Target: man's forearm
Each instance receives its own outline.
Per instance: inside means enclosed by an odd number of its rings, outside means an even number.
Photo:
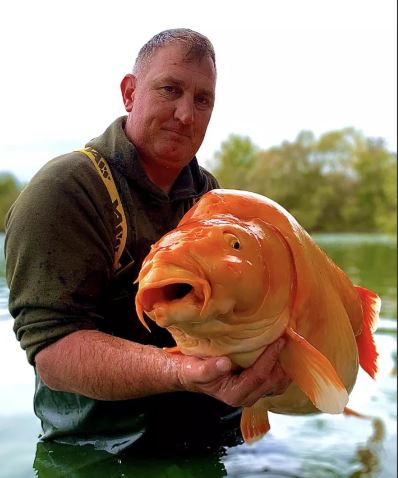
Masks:
[[[87,330],[82,330],[69,335],[40,351],[36,356],[36,369],[45,384],[55,390],[77,393],[82,395],[101,400],[120,400],[140,397],[165,392],[182,390],[178,377],[178,358],[158,348],[147,346],[132,342],[97,331]]]
[[[136,398],[161,393],[182,390],[206,394],[235,407],[252,406],[257,400],[270,392],[276,395],[283,392],[291,382],[278,362],[279,354],[285,343],[285,339],[279,339],[268,347],[252,366],[238,374],[233,372],[231,360],[226,357],[216,357],[200,358],[187,356],[179,353],[171,354],[155,347],[140,344],[92,330],[82,330],[69,335],[40,351],[36,356],[36,369],[44,382],[50,389],[75,393],[101,400],[119,400]]]

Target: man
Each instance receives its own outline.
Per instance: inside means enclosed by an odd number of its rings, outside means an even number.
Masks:
[[[151,39],[140,51],[132,74],[126,75],[120,84],[127,116],[118,119],[100,136],[87,144],[109,163],[126,215],[128,233],[120,268],[114,271],[115,220],[109,196],[95,169],[84,153],[75,152],[53,159],[35,176],[11,209],[7,222],[6,241],[6,271],[10,292],[10,310],[15,319],[15,333],[36,373],[35,412],[42,422],[43,440],[53,440],[64,443],[94,443],[97,447],[115,451],[130,446],[152,445],[157,441],[195,446],[204,443],[224,443],[238,427],[240,407],[252,404],[265,393],[280,393],[287,387],[287,379],[276,361],[283,341],[272,344],[254,366],[238,375],[232,373],[230,360],[225,357],[202,359],[164,352],[162,347],[173,345],[169,334],[154,325],[150,334],[142,326],[134,314],[135,279],[151,244],[176,225],[181,217],[202,194],[218,186],[216,180],[196,162],[195,155],[203,140],[215,100],[216,70],[214,49],[206,37],[187,29],[163,31]]]

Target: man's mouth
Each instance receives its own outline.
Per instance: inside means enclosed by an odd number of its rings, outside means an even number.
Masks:
[[[185,131],[179,129],[173,128],[163,128],[163,130],[186,138],[190,138],[191,136],[190,134]]]

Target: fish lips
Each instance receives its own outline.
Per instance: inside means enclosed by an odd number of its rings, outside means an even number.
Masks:
[[[184,322],[198,322],[202,313],[205,309],[211,297],[211,287],[207,280],[200,278],[186,271],[182,275],[180,269],[178,276],[172,274],[166,277],[161,273],[149,274],[149,279],[151,275],[156,276],[156,280],[152,281],[145,278],[141,281],[140,285],[136,298],[136,307],[138,315],[142,323],[148,328],[144,319],[144,313],[161,327],[167,327]],[[162,267],[163,271],[168,268]]]

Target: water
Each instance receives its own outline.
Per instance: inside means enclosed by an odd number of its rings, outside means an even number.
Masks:
[[[82,448],[53,445],[36,449],[37,437],[40,432],[40,425],[33,413],[32,401],[34,385],[33,372],[12,333],[12,321],[7,310],[8,291],[4,280],[4,262],[0,261],[0,477],[8,478],[41,477],[56,477],[60,476],[84,478],[111,477],[168,478],[213,478],[226,476],[237,478],[283,477],[298,478],[396,478],[397,447],[396,416],[397,383],[396,378],[397,355],[396,338],[397,309],[396,304],[396,243],[388,236],[358,235],[319,235],[314,238],[336,263],[346,271],[354,282],[378,292],[383,302],[380,325],[375,337],[380,354],[380,369],[377,380],[373,381],[361,370],[350,398],[350,407],[364,414],[367,418],[325,415],[295,417],[270,414],[271,430],[267,436],[252,446],[243,445],[227,450],[224,455],[191,455],[169,458],[154,458],[158,453],[154,450],[152,458],[109,455],[103,452]],[[4,237],[0,235],[1,250]]]

